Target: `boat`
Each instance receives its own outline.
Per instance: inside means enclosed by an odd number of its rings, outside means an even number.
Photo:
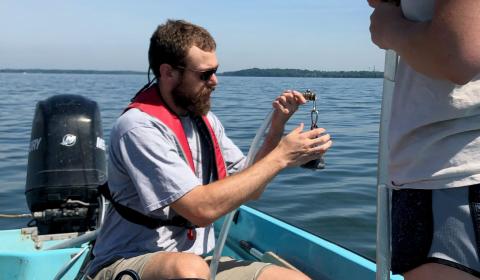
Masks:
[[[264,260],[268,255],[278,256],[313,279],[333,279],[337,280],[356,279],[375,279],[376,266],[374,262],[347,249],[259,211],[247,206],[241,206],[236,212],[222,255],[231,256],[235,258],[249,260]],[[88,240],[94,237],[94,232],[78,233],[56,234],[40,236],[34,226],[21,229],[7,230],[0,231],[0,238],[2,242],[0,246],[0,279],[18,280],[77,279],[79,271],[89,254],[90,246]],[[221,219],[214,223],[217,235],[224,219]],[[404,279],[398,275],[393,275],[391,279]],[[250,244],[248,251],[243,244]]]
[[[91,257],[93,242],[101,226],[107,205],[103,197],[90,196],[105,179],[105,144],[98,124],[99,116],[95,103],[81,96],[69,95],[59,95],[38,103],[32,131],[27,178],[26,197],[36,225],[18,229],[0,231],[0,279],[17,280],[35,280],[66,279],[77,280],[86,279],[84,273]],[[372,279],[378,277],[376,263],[348,249],[250,207],[242,206],[231,214],[231,227],[227,232],[225,245],[221,250],[221,254],[239,259],[266,261],[301,271],[313,279],[329,279],[333,280],[356,279]],[[62,155],[60,150],[43,151],[40,147],[40,141],[52,143],[47,139],[56,135],[63,136],[58,149],[71,149],[80,137],[88,138],[94,156],[85,157],[85,147],[78,145],[82,156],[80,160],[83,170],[67,167],[71,164],[76,165],[75,152]],[[53,122],[64,129],[74,126],[77,130],[83,126],[87,128],[85,134],[74,134],[54,127],[53,131],[46,131]],[[214,223],[216,238],[223,234],[221,230],[226,220],[230,219],[227,215]],[[387,278],[396,280],[404,278],[399,275],[393,275],[387,271]],[[78,112],[79,108],[88,108],[87,112]],[[52,169],[52,161],[58,161],[56,167]],[[57,180],[49,185],[48,179]],[[36,156],[32,152],[40,151]],[[40,174],[37,179],[33,174]]]

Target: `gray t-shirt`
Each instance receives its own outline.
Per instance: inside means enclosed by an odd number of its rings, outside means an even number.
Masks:
[[[467,186],[480,183],[480,75],[476,76],[471,82],[462,86],[443,80],[436,80],[417,72],[413,69],[400,58],[396,76],[396,82],[393,99],[389,135],[390,160],[389,167],[390,181],[394,187],[422,189],[434,189]],[[426,21],[432,19],[435,0],[402,0],[402,9],[404,14],[408,19],[416,21]]]
[[[181,120],[191,149],[195,167],[195,174],[180,155],[173,133],[170,129],[157,119],[136,109],[131,109],[120,117],[112,129],[110,137],[108,172],[109,176],[109,186],[115,200],[120,203],[150,216],[168,219],[176,215],[168,205],[183,196],[197,186],[202,185],[202,168],[200,163],[202,159],[200,139],[196,128],[189,117],[182,117]],[[156,251],[191,252],[199,255],[207,253],[213,249],[214,241],[213,227],[196,228],[196,240],[188,240],[186,229],[177,227],[163,227],[153,230],[130,222],[120,217],[113,207],[109,207],[106,218],[99,235],[94,250],[95,257],[89,271],[96,271],[99,266],[114,259],[131,257]],[[245,157],[239,149],[226,135],[223,127],[218,119],[213,113],[209,112],[207,116],[215,132],[225,160],[229,174],[239,171],[245,163]]]

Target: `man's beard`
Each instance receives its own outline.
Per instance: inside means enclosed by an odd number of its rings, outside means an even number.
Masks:
[[[204,116],[210,111],[211,103],[210,97],[215,88],[204,85],[198,92],[194,93],[191,92],[182,87],[183,83],[173,89],[172,94],[175,105],[181,108],[186,110],[196,116]]]

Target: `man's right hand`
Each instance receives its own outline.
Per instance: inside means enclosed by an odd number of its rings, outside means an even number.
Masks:
[[[325,128],[319,128],[307,131],[303,131],[304,125],[302,124],[296,128],[282,139],[277,146],[272,152],[277,153],[278,158],[284,161],[287,167],[299,166],[305,163],[319,158],[331,147],[332,143],[329,134],[325,134]]]
[[[240,172],[217,181],[204,185],[197,186],[170,205],[176,212],[187,219],[194,224],[200,226],[207,226],[217,219],[248,201],[260,197],[267,184],[283,169],[290,166],[298,166],[312,160],[320,158],[328,149],[333,144],[330,139],[330,135],[324,133],[326,129],[320,128],[303,132],[304,125],[302,124],[283,138],[282,138],[276,147],[264,157],[251,166]]]

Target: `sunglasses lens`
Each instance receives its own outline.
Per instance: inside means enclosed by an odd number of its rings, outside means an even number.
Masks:
[[[212,75],[214,75],[216,73],[217,69],[214,69],[206,71],[201,74],[201,79],[204,81],[209,81],[211,79]]]

